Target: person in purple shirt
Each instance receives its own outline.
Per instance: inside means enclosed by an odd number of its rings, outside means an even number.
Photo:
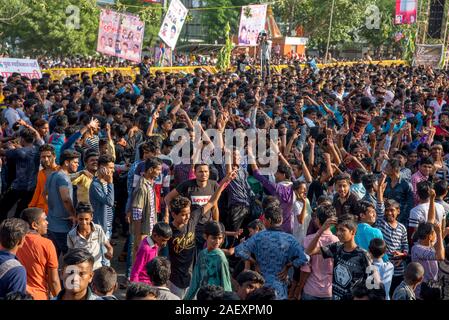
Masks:
[[[274,183],[270,181],[265,177],[260,174],[257,164],[253,161],[252,161],[251,167],[253,172],[253,176],[257,179],[270,194],[275,196],[279,199],[281,208],[283,213],[283,222],[281,227],[283,231],[291,234],[293,231],[293,207],[296,197],[295,190],[299,190],[299,182],[292,183],[290,180],[291,178],[291,172],[290,168],[283,164],[280,164],[276,173],[275,174],[275,181]],[[251,157],[250,153],[248,157]]]
[[[29,230],[28,224],[23,220],[16,218],[11,218],[3,221],[0,225],[0,248],[0,299],[5,297],[8,293],[26,293],[26,270],[16,257],[16,254],[19,248],[23,246],[25,237]]]

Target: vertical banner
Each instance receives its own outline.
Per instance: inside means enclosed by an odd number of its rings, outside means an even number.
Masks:
[[[266,18],[267,10],[267,5],[251,5],[249,6],[242,7],[240,22],[239,31],[238,41],[238,45],[245,46],[257,46],[257,39],[260,32],[265,29]]]
[[[396,5],[395,24],[412,24],[416,22],[417,10],[417,0],[396,0]]]
[[[188,9],[178,0],[172,0],[170,4],[169,8],[161,26],[158,36],[172,49],[174,49],[176,45],[179,36],[187,15]]]
[[[100,15],[99,32],[98,36],[97,51],[104,54],[118,57],[136,62],[141,62],[141,57],[142,46],[144,35],[144,22],[141,21],[138,16],[120,13],[110,10],[102,9]]]

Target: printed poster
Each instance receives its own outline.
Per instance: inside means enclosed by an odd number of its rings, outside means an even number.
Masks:
[[[417,10],[417,0],[396,0],[396,5],[395,24],[412,24],[416,22]]]
[[[120,13],[112,10],[102,9],[100,15],[99,31],[97,47],[97,51],[104,54],[121,58],[137,62],[141,62],[141,54],[144,35],[144,22],[137,16],[126,13]]]
[[[267,5],[251,5],[249,6],[242,7],[239,31],[238,41],[238,45],[243,46],[257,46],[257,39],[260,32],[265,29],[266,18],[267,10]]]
[[[163,40],[166,45],[172,49],[174,49],[176,45],[179,36],[189,10],[178,0],[172,0],[166,15],[161,26],[158,36]]]

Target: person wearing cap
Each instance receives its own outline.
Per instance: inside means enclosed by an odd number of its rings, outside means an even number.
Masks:
[[[140,63],[136,66],[139,68],[139,72],[141,76],[145,78],[147,76],[150,74],[150,60],[149,56],[145,55],[141,63]]]

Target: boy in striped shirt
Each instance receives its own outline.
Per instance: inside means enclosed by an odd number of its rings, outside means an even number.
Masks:
[[[389,294],[392,295],[396,287],[402,282],[404,274],[404,269],[405,265],[404,260],[407,257],[409,250],[407,235],[407,228],[396,220],[400,212],[400,204],[396,201],[391,199],[387,199],[384,204],[383,194],[386,187],[386,182],[381,176],[377,192],[377,199],[378,203],[377,208],[377,218],[375,226],[380,229],[387,247],[386,252],[390,261],[394,264],[394,272]]]

